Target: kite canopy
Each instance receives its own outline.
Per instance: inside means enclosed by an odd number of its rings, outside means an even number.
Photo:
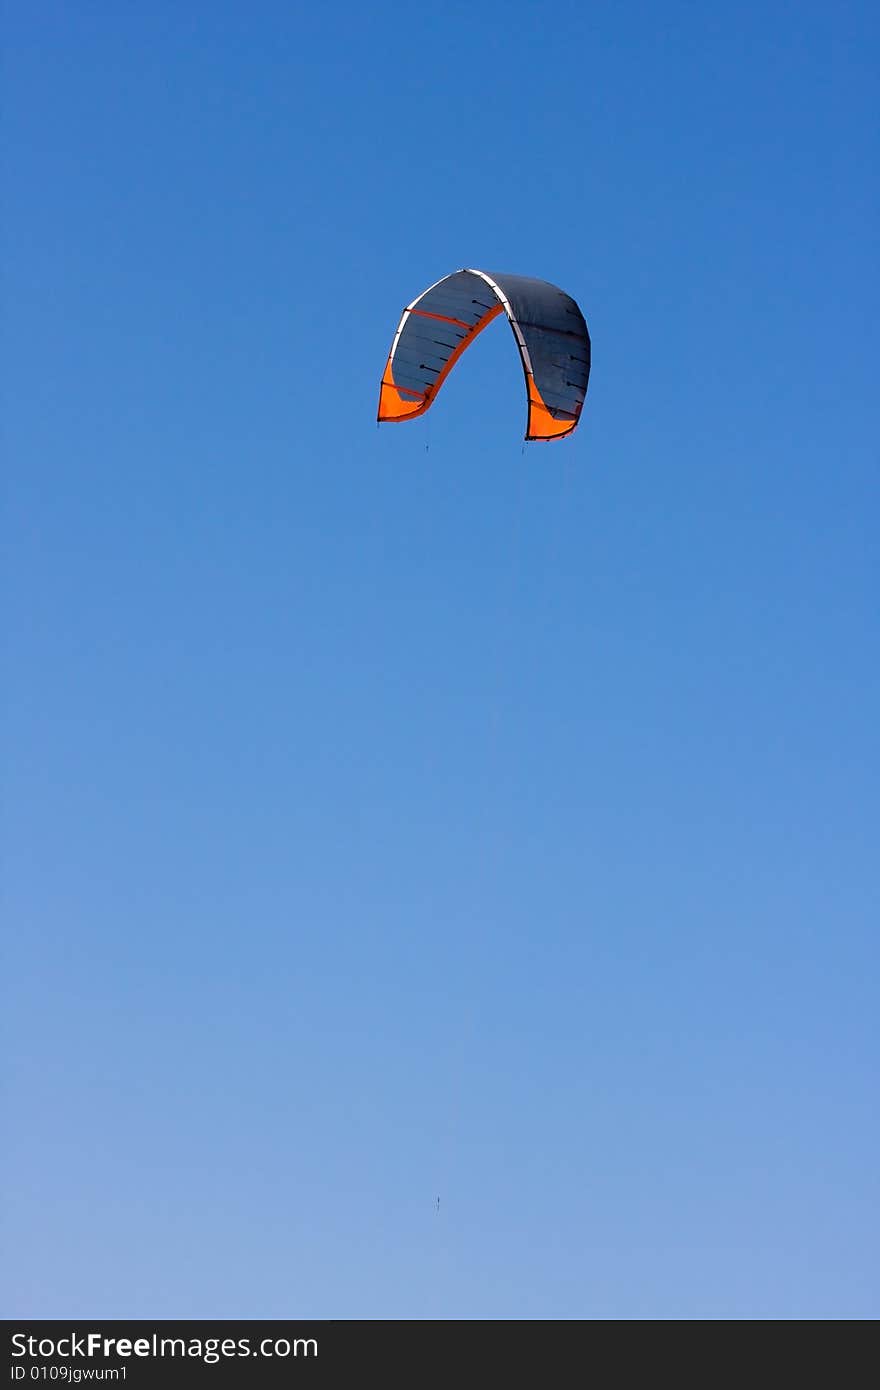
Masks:
[[[551,440],[571,433],[577,425],[587,391],[590,368],[591,346],[586,323],[576,301],[552,284],[528,277],[464,269],[444,277],[411,302],[403,312],[382,378],[378,415],[379,422],[395,422],[413,418],[427,411],[452,367],[474,339],[496,316],[506,313],[519,349],[525,376],[528,399],[527,440]]]

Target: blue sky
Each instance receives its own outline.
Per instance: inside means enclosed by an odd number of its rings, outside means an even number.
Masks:
[[[6,1316],[533,1318],[871,1317],[877,1315],[877,626],[875,13],[866,3],[442,5],[94,4],[5,5],[4,685],[5,1155]],[[522,369],[503,323],[475,342],[425,420],[376,430],[377,384],[400,308],[431,281],[463,265],[542,276],[576,296],[593,334],[593,374],[581,427],[571,441],[525,447]]]

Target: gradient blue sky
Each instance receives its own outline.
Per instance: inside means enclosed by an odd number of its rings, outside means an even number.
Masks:
[[[866,3],[457,4],[34,3],[5,4],[5,412],[4,980],[6,1316],[83,1317],[862,1317],[877,1316],[878,598],[877,565],[876,8]],[[522,447],[525,395],[514,342],[502,323],[474,344],[425,421],[375,428],[378,380],[401,306],[430,282],[463,264],[536,275],[560,283],[580,301],[593,334],[594,368],[582,426],[570,442]]]

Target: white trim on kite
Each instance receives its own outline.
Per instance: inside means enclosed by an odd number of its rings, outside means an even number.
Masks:
[[[485,272],[478,270],[472,269],[468,272],[481,278],[494,292],[504,308],[521,351],[526,369],[530,375],[534,376],[530,355],[523,336],[508,299],[497,283]]]

